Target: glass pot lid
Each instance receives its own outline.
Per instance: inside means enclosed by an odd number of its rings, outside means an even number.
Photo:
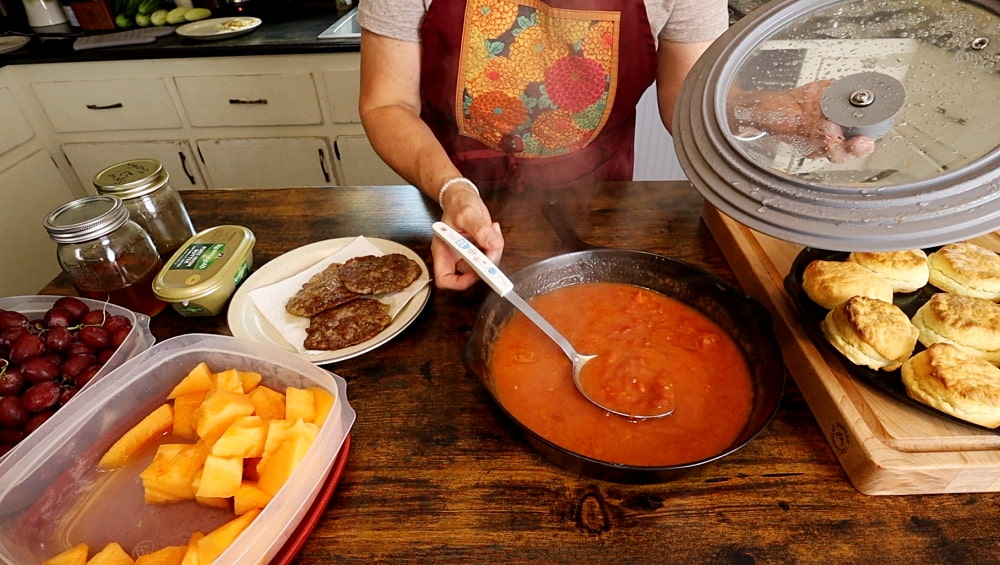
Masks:
[[[1000,229],[1000,2],[941,0],[772,0],[735,24],[701,57],[682,87],[672,126],[679,160],[690,181],[709,202],[744,225],[783,240],[824,249],[879,251],[942,245]],[[857,154],[845,156],[837,147],[853,147]],[[811,122],[806,117],[820,113],[824,119]]]

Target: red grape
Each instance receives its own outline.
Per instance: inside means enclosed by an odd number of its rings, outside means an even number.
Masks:
[[[83,387],[95,377],[100,368],[98,365],[91,365],[80,372],[73,380],[76,387]]]
[[[16,327],[27,327],[29,323],[28,319],[24,314],[14,311],[9,311],[5,310],[0,312],[0,329],[6,329]]]
[[[85,326],[80,329],[78,333],[78,339],[82,342],[92,347],[96,350],[102,349],[108,346],[110,340],[108,332],[102,327],[98,326]]]
[[[62,352],[67,350],[73,342],[75,338],[72,332],[64,327],[54,327],[47,331],[44,338],[48,350],[56,352]]]
[[[71,312],[63,308],[53,307],[46,311],[43,317],[43,322],[46,328],[61,327],[67,327],[72,325],[74,321],[73,316]]]
[[[61,390],[59,385],[53,381],[44,381],[31,386],[22,394],[21,398],[24,408],[33,413],[48,409],[56,405],[61,394]]]
[[[0,399],[0,428],[21,428],[29,416],[28,411],[22,403],[21,397],[15,396],[5,396]]]
[[[23,427],[24,434],[29,434],[33,431],[48,419],[56,412],[54,408],[35,413],[28,418]]]
[[[91,310],[84,315],[81,319],[81,323],[86,326],[88,325],[101,326],[106,320],[107,316],[103,310]]]
[[[89,354],[82,354],[78,355],[73,355],[66,358],[62,365],[62,374],[70,379],[74,379],[83,372],[84,369],[97,364],[97,358]]]
[[[0,375],[0,396],[17,395],[25,388],[26,381],[20,369],[16,368],[8,367]]]
[[[80,321],[90,309],[88,305],[78,298],[69,296],[59,297],[54,303],[53,307],[65,309],[70,312],[74,323]]]
[[[54,381],[60,376],[61,372],[60,366],[41,356],[27,359],[21,366],[21,370],[24,377],[28,382],[33,384],[45,381]]]
[[[11,343],[10,360],[16,363],[20,363],[32,357],[38,356],[45,352],[45,344],[43,340],[36,335],[28,333],[19,337]]]

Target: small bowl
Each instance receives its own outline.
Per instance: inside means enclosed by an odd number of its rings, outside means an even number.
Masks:
[[[98,459],[121,434],[166,400],[167,394],[198,362],[204,361],[215,371],[232,368],[261,372],[264,384],[281,391],[287,386],[324,388],[337,398],[315,441],[286,484],[233,543],[218,558],[217,563],[267,563],[282,550],[324,486],[356,417],[347,400],[345,380],[274,346],[218,335],[188,334],[168,339],[142,352],[75,397],[75,410],[59,411],[31,435],[33,442],[16,446],[0,464],[0,563],[38,563],[80,542],[87,542],[94,552],[115,540],[131,555],[140,555],[167,545],[183,545],[196,528],[205,532],[234,517],[231,511],[203,507],[193,502],[153,506],[144,504],[141,484],[135,480],[110,480],[96,468]],[[97,491],[101,495],[100,513],[87,503]],[[99,528],[86,528],[89,523],[99,523]]]
[[[659,255],[637,251],[600,249],[584,251],[552,257],[529,266],[510,277],[519,295],[529,298],[563,287],[588,282],[625,283],[655,291],[686,304],[709,318],[729,334],[744,355],[752,381],[753,399],[749,418],[734,441],[718,453],[700,460],[682,464],[652,467],[627,465],[593,459],[551,442],[518,421],[500,401],[489,370],[489,358],[493,344],[505,323],[515,311],[509,302],[495,295],[490,295],[481,308],[465,350],[464,361],[468,370],[476,376],[531,446],[552,462],[575,473],[603,480],[625,483],[652,483],[665,482],[725,457],[743,447],[765,428],[777,410],[783,391],[785,379],[784,365],[776,340],[771,315],[761,304],[713,274],[689,264]]]

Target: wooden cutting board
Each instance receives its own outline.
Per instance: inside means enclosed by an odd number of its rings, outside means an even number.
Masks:
[[[783,282],[802,246],[775,239],[750,229],[726,216],[710,205],[705,206],[703,217],[745,291],[768,307],[774,317],[780,346],[790,374],[798,386],[852,483],[863,493],[877,495],[990,492],[1000,491],[1000,434],[955,422],[910,406],[850,375],[837,355],[813,341],[805,329],[792,297],[784,290]],[[1000,236],[993,234],[973,240],[1000,252]]]

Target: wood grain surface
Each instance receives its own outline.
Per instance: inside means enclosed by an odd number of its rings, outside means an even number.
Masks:
[[[329,563],[760,563],[901,563],[967,564],[1000,562],[1000,494],[867,496],[852,484],[792,379],[775,419],[757,438],[737,453],[666,484],[642,486],[602,482],[576,476],[550,464],[525,444],[461,364],[461,353],[478,308],[490,291],[483,285],[462,293],[434,290],[427,308],[408,329],[378,350],[326,367],[349,381],[348,397],[358,413],[346,470],[326,510],[295,559],[297,565]],[[662,253],[705,268],[733,282],[737,281],[713,235],[702,220],[702,200],[687,183],[639,182],[587,187],[561,194],[520,194],[492,206],[508,241],[501,267],[512,272],[535,261],[566,251],[540,211],[554,197],[568,202],[579,234],[587,243]],[[198,229],[230,222],[251,228],[258,238],[254,254],[257,267],[289,250],[319,240],[360,234],[393,240],[410,247],[429,262],[430,223],[439,211],[411,187],[202,191],[182,194]],[[183,318],[168,310],[153,320],[152,331],[160,339],[191,331],[228,333],[225,316],[203,319]],[[61,277],[43,290],[51,295],[72,292]]]

